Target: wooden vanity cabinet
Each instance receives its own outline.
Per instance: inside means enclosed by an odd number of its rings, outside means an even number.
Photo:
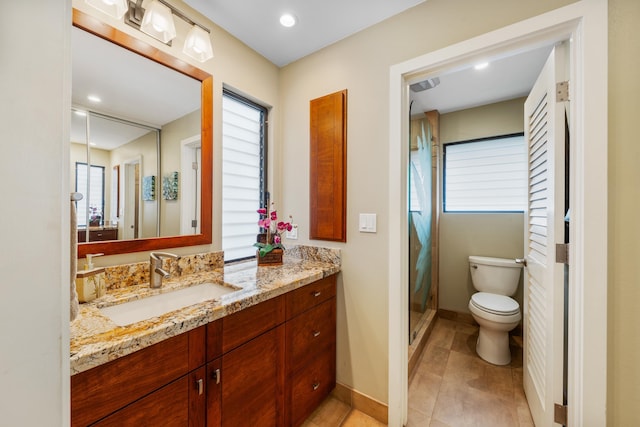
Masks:
[[[331,276],[284,295],[263,302],[190,331],[71,377],[71,412],[72,426],[129,426],[150,425],[202,427],[234,427],[242,425],[260,427],[299,426],[335,387],[336,276]]]
[[[198,392],[198,380],[205,381],[205,352],[204,348],[205,326],[168,339],[133,353],[71,377],[71,426],[95,425],[100,426],[113,426],[141,425],[139,421],[144,420],[143,425],[188,426],[205,425],[196,423],[200,418],[206,404],[206,394]]]
[[[287,377],[285,394],[288,426],[300,426],[335,387],[336,383],[336,277],[333,275],[296,290],[287,294],[286,353],[286,363]]]

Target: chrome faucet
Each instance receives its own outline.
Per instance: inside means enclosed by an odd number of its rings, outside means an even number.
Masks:
[[[151,252],[150,255],[150,288],[162,288],[162,279],[170,277],[170,273],[163,269],[162,259],[166,258],[179,259],[181,258],[177,255],[173,254],[164,252]]]

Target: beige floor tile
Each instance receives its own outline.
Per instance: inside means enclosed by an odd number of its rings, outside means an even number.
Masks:
[[[335,398],[329,396],[311,415],[307,420],[310,424],[306,427],[338,427],[340,424],[351,410],[351,407]]]
[[[478,337],[478,332],[470,334],[459,331],[456,331],[454,338],[452,343],[451,350],[459,352],[465,354],[475,356],[476,354],[476,345]]]
[[[431,417],[417,410],[413,409],[409,406],[408,412],[408,416],[407,423],[405,427],[429,427],[431,423]]]
[[[356,410],[352,410],[340,426],[345,427],[382,427],[386,426],[386,425],[367,415],[361,412]]]
[[[427,343],[427,346],[436,346],[448,349],[450,349],[455,335],[455,323],[451,321],[444,319],[438,319],[430,336]]]
[[[414,409],[430,417],[433,412],[433,409],[439,393],[442,377],[428,373],[416,373],[409,387],[408,396],[408,405],[409,409]]]
[[[458,427],[472,426],[483,427],[511,427],[518,426],[518,415],[513,402],[484,391],[461,387],[458,383],[444,380],[441,386],[440,391],[432,417],[434,420]]]
[[[449,356],[450,350],[437,346],[432,345],[425,348],[416,368],[416,373],[428,373],[441,376],[444,375]]]

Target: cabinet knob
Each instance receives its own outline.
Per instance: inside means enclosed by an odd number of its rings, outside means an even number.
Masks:
[[[320,385],[320,382],[317,381],[312,384],[312,387],[314,391],[318,389]]]
[[[203,394],[204,390],[204,383],[203,379],[198,379],[196,382],[196,383],[198,390],[198,394],[201,395]]]
[[[319,297],[321,295],[321,291],[316,291],[312,292],[313,297]]]
[[[319,331],[313,331],[313,336],[314,338],[320,336],[321,332]]]

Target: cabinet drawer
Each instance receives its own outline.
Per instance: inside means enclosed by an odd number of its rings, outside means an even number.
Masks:
[[[122,409],[93,425],[94,427],[101,427],[143,426],[144,425],[150,426],[183,427],[189,425],[189,411],[188,376],[185,376]]]
[[[336,295],[336,276],[334,275],[324,278],[300,288],[286,294],[287,300],[287,306],[286,308],[287,320],[322,302]]]
[[[281,296],[263,302],[235,313],[222,319],[222,353],[225,353],[254,338],[284,322],[284,298]]]
[[[336,320],[336,299],[332,298],[307,311],[287,322],[286,329],[287,343],[289,350],[289,355],[288,365],[290,369],[296,371],[315,358],[316,354],[327,350],[335,349]]]
[[[73,426],[85,426],[96,421],[187,373],[189,368],[189,345],[188,332],[161,342],[144,349],[89,370],[75,375],[71,377],[71,418]]]
[[[327,350],[319,354],[308,366],[294,374],[291,379],[290,386],[290,404],[287,405],[291,412],[291,424],[294,426],[299,426],[329,394],[335,387],[336,356],[334,351]]]

